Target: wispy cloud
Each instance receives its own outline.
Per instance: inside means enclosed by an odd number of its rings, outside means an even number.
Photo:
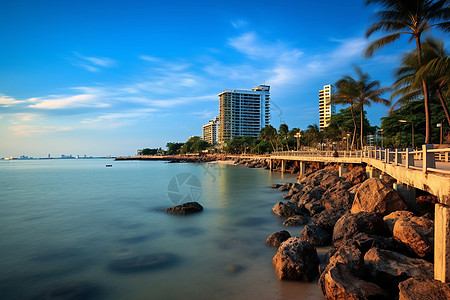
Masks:
[[[46,126],[30,125],[18,124],[20,125],[15,125],[11,126],[8,128],[14,135],[25,136],[37,134],[44,134],[57,132],[64,131],[68,131],[73,130],[73,128],[66,126]]]
[[[45,109],[49,110],[62,109],[67,109],[85,107],[91,107],[102,108],[110,106],[107,102],[106,104],[105,99],[101,99],[98,95],[92,94],[80,94],[78,95],[70,96],[58,98],[42,99],[44,98],[35,98],[38,103],[29,105],[30,108]]]
[[[74,51],[73,65],[86,69],[88,71],[93,72],[97,72],[101,71],[102,68],[108,68],[112,67],[116,65],[116,61],[113,59],[105,57],[101,57],[85,56],[78,52]]]
[[[8,107],[19,104],[24,102],[26,101],[17,100],[12,97],[3,95],[0,95],[0,106],[4,107]]]

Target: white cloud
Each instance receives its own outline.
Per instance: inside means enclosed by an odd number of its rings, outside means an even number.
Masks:
[[[0,95],[0,106],[4,107],[8,107],[11,106],[25,102],[26,101],[23,101],[17,100],[11,97],[3,95]]]
[[[14,125],[9,127],[9,130],[15,135],[25,136],[29,135],[40,134],[55,133],[53,132],[68,131],[73,130],[73,128],[65,126],[48,126],[26,125],[21,124],[23,125],[17,124],[19,125]]]
[[[94,107],[98,108],[111,106],[109,104],[101,101],[105,101],[98,96],[99,95],[88,94],[79,94],[81,95],[67,96],[69,97],[47,99],[37,98],[33,99],[39,99],[37,104],[28,105],[30,108],[45,109],[50,109],[48,110],[57,109],[67,109],[85,107]]]
[[[75,59],[73,59],[73,65],[86,69],[88,71],[93,72],[97,72],[101,71],[101,68],[107,68],[112,67],[116,65],[116,61],[113,59],[105,57],[99,57],[85,56],[78,52],[74,51]]]

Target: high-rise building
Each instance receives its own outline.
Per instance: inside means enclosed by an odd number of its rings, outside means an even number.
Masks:
[[[258,137],[260,130],[264,127],[270,124],[270,86],[266,85],[261,85],[251,90],[225,90],[218,95],[220,101],[219,124],[219,143],[223,143],[235,137],[245,136]]]
[[[202,139],[212,145],[216,144],[218,142],[219,122],[219,117],[215,117],[215,118],[211,120],[203,125],[203,134]]]
[[[333,95],[333,85],[329,84],[328,85],[324,85],[322,90],[319,91],[319,127],[320,131],[324,131],[324,128],[328,127],[330,123],[331,115],[335,114],[335,106],[332,99]]]

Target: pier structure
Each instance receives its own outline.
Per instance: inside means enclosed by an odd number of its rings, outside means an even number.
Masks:
[[[449,158],[450,148],[440,149],[432,149],[431,145],[423,145],[420,150],[406,149],[404,151],[376,148],[360,151],[285,151],[275,152],[268,156],[270,169],[273,170],[274,162],[281,161],[281,171],[285,172],[287,161],[295,161],[300,164],[300,175],[305,173],[305,167],[306,162],[339,163],[339,177],[347,171],[345,164],[367,164],[366,168],[369,178],[378,177],[382,174],[387,174],[397,180],[394,187],[412,208],[415,204],[415,189],[424,190],[437,197],[439,202],[435,204],[434,253],[434,273],[435,279],[445,282],[450,282],[450,165]]]

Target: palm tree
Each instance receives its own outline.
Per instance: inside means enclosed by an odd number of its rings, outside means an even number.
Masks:
[[[261,129],[259,136],[259,138],[265,141],[269,141],[274,151],[276,151],[275,149],[274,142],[278,141],[277,140],[277,131],[273,126],[269,125]]]
[[[361,116],[360,123],[360,129],[361,149],[363,148],[364,120],[364,105],[370,106],[373,103],[381,103],[385,105],[389,105],[390,101],[380,97],[384,93],[390,89],[388,88],[380,88],[380,84],[379,81],[369,81],[370,77],[367,73],[363,73],[361,69],[357,66],[355,66],[355,71],[358,76],[358,81],[347,75],[343,76],[336,84],[339,89],[337,93],[337,99],[347,99],[348,102],[350,98],[359,107]]]
[[[356,135],[357,127],[356,118],[355,120],[354,111],[355,99],[358,96],[353,93],[354,92],[353,88],[355,84],[353,78],[348,78],[348,80],[340,80],[335,84],[338,89],[338,93],[333,96],[333,100],[335,104],[349,104],[353,121],[354,127],[353,135],[350,149],[353,149]]]
[[[391,96],[391,101],[394,97],[401,96],[392,106],[391,111],[399,104],[404,104],[410,101],[417,99],[421,93],[421,83],[422,79],[426,80],[428,85],[434,89],[440,101],[447,118],[448,122],[450,126],[450,117],[448,109],[444,99],[443,90],[447,88],[447,94],[450,74],[450,64],[442,63],[449,60],[442,41],[432,38],[428,38],[422,45],[422,60],[425,66],[419,67],[416,51],[412,51],[404,55],[401,66],[395,71],[394,75],[397,79],[393,86],[394,92]]]
[[[288,139],[289,135],[289,129],[287,124],[280,124],[279,130],[278,133],[280,140],[281,145],[283,151],[283,144],[286,143],[287,150],[289,151]]]
[[[366,0],[367,5],[375,2],[380,4],[384,10],[375,12],[375,18],[379,20],[367,29],[366,36],[368,37],[377,32],[382,31],[389,34],[371,43],[366,50],[365,55],[370,58],[375,51],[399,39],[402,34],[412,35],[410,40],[415,40],[419,67],[423,66],[421,50],[421,37],[424,32],[428,31],[433,27],[437,27],[441,29],[445,32],[450,32],[450,14],[447,0]],[[423,77],[422,82],[422,88],[424,99],[425,108],[426,132],[425,143],[431,143],[431,127],[429,103],[428,92],[428,86],[426,81]],[[430,22],[438,22],[443,20],[444,22],[433,24]]]

